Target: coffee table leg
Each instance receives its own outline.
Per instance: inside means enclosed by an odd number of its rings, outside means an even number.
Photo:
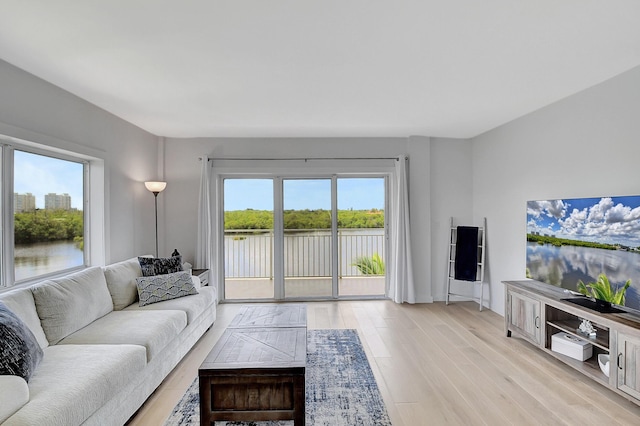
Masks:
[[[211,388],[210,381],[209,377],[199,376],[200,414],[200,426],[206,426],[211,424]]]
[[[296,376],[294,379],[294,426],[305,426],[305,376],[303,375],[301,376]]]

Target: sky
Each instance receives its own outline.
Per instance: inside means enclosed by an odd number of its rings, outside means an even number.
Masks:
[[[631,247],[640,247],[640,196],[625,196],[623,197],[612,197],[533,201],[527,202],[527,233],[537,232],[562,238],[624,245]]]
[[[251,209],[258,210],[273,210],[273,179],[226,179],[224,186],[224,211],[230,211]],[[304,210],[331,209],[331,179],[287,179],[283,181],[284,210]],[[384,209],[384,178],[338,178],[338,209],[343,210],[353,209],[357,210]]]
[[[72,207],[82,210],[83,190],[83,164],[15,150],[14,155],[14,192],[21,194],[32,193],[36,198],[36,208],[44,208],[44,196],[48,193],[55,193],[59,194],[68,193],[71,197]]]

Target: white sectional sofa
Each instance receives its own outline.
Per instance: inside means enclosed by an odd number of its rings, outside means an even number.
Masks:
[[[216,295],[213,287],[199,287],[199,278],[193,277],[197,293],[140,307],[137,301],[136,278],[142,275],[138,259],[134,258],[102,268],[94,267],[63,277],[0,293],[0,301],[29,328],[43,351],[43,356],[29,380],[13,375],[0,376],[0,422],[3,426],[48,425],[124,425],[216,319]]]

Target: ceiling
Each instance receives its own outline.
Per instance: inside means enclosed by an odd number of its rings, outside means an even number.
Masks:
[[[0,58],[80,97],[156,135],[171,137],[203,137],[226,136],[251,137],[402,136],[419,135],[469,138],[640,65],[640,1],[598,0],[111,0],[2,0],[0,4]]]

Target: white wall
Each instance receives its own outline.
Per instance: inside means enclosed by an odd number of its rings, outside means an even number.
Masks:
[[[102,159],[106,170],[104,186],[106,204],[103,208],[106,221],[106,251],[103,259],[91,259],[94,264],[107,263],[127,258],[142,253],[150,253],[154,251],[153,197],[144,187],[142,182],[156,178],[157,172],[158,138],[67,92],[0,60],[0,134],[30,141]]]
[[[417,136],[406,138],[336,138],[318,139],[314,138],[260,139],[205,138],[197,139],[166,139],[165,148],[167,188],[164,192],[167,222],[167,242],[160,254],[168,255],[175,247],[189,260],[193,260],[195,253],[196,226],[200,165],[199,157],[227,158],[231,157],[270,158],[321,157],[389,157],[405,154],[409,155],[411,219],[413,228],[412,243],[414,258],[414,271],[419,301],[431,301],[431,256],[432,246],[427,238],[432,229],[431,212],[429,205],[429,192],[434,191],[447,195],[447,200],[443,205],[455,204],[460,197],[470,198],[471,171],[466,167],[466,179],[459,177],[451,181],[434,175],[430,168],[433,164],[438,172],[446,173],[447,166],[434,159],[429,138]],[[436,152],[448,160],[464,149],[467,162],[471,149],[467,142],[453,143],[450,147],[439,140],[436,144]],[[437,215],[449,213],[437,208]],[[437,223],[443,222],[442,218],[436,217]],[[458,190],[457,185],[465,186],[462,190]]]
[[[632,195],[640,194],[640,68],[636,68],[619,76],[472,139],[473,159],[473,207],[475,215],[487,217],[488,270],[492,296],[492,310],[504,314],[504,289],[500,281],[525,278],[526,223],[526,201],[540,199]]]
[[[472,157],[471,140],[440,138],[431,138],[431,160],[430,164],[432,180],[431,193],[432,231],[432,268],[431,275],[434,299],[440,301],[445,300],[446,292],[450,231],[450,217],[454,217],[465,224],[474,225],[472,214]],[[473,286],[463,283],[454,283],[454,291],[459,294],[472,294]]]

